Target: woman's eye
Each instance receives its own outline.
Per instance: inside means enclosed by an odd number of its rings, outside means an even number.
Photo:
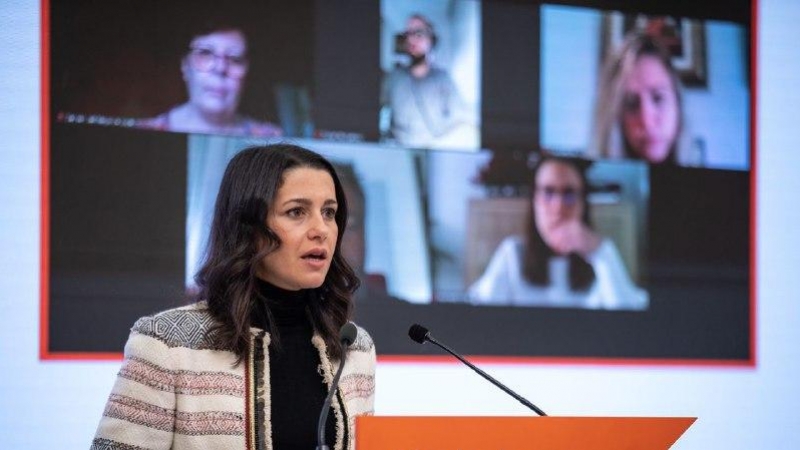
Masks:
[[[651,97],[654,103],[654,104],[659,105],[663,102],[664,98],[664,94],[660,92],[654,92]]]
[[[336,209],[330,208],[325,208],[327,209],[323,210],[323,215],[327,218],[331,219],[335,218],[336,214]]]
[[[623,97],[622,106],[625,112],[635,112],[639,110],[640,104],[639,97],[634,95],[626,95]]]
[[[291,217],[292,218],[296,218],[302,216],[303,212],[304,211],[300,208],[294,208],[287,211],[287,216]]]

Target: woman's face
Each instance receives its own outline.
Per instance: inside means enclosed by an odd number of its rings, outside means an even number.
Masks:
[[[545,243],[552,248],[554,233],[562,225],[576,221],[581,221],[584,209],[583,196],[584,187],[578,170],[570,164],[558,161],[546,161],[539,169],[536,176],[533,199],[533,206],[536,226]]]
[[[669,73],[660,60],[654,56],[645,55],[638,59],[623,86],[622,115],[622,126],[625,139],[636,156],[653,163],[660,163],[667,159],[676,141],[679,127],[679,109],[677,92]]]
[[[247,55],[247,44],[244,36],[239,30],[224,30],[196,37],[190,42],[190,51],[182,61],[182,70],[189,97],[189,104],[209,119],[224,122],[233,118],[237,110],[244,81],[248,68]]]
[[[335,220],[338,204],[333,180],[328,171],[304,167],[287,170],[284,174],[283,183],[276,194],[272,207],[268,214],[267,225],[278,237],[280,241],[279,247],[263,259],[258,270],[258,277],[283,289],[294,290],[316,288],[323,284],[333,258],[338,235],[338,226]]]

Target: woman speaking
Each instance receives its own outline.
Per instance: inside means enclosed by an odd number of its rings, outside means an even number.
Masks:
[[[195,279],[199,289],[193,304],[139,319],[133,327],[125,349],[125,358],[99,425],[92,449],[310,449],[317,445],[317,427],[320,413],[338,367],[345,364],[325,425],[328,446],[337,450],[353,448],[355,416],[372,413],[374,396],[375,347],[368,333],[359,327],[354,343],[346,350],[339,339],[339,329],[351,318],[352,296],[360,283],[340,251],[348,213],[344,190],[331,164],[318,154],[296,146],[280,144],[246,149],[235,156],[227,166],[218,194],[205,260]]]

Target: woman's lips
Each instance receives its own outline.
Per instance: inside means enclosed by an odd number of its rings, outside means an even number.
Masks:
[[[223,98],[227,96],[227,92],[228,92],[226,88],[218,87],[205,87],[204,92],[208,95],[216,97]]]
[[[316,249],[311,251],[310,251],[301,256],[301,258],[306,264],[315,269],[321,269],[326,267],[327,261],[327,251],[323,249]]]

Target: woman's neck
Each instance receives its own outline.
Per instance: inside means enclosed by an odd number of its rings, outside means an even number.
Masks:
[[[187,102],[172,109],[169,113],[169,118],[170,127],[174,129],[205,133],[223,133],[236,132],[241,125],[241,118],[233,111],[225,113],[213,114],[206,113],[191,104]]]
[[[308,290],[290,290],[284,289],[266,281],[259,279],[257,281],[257,291],[259,295],[259,300],[256,306],[257,315],[262,315],[265,320],[267,311],[274,321],[277,326],[289,326],[303,324],[308,322],[307,309],[310,291]]]

